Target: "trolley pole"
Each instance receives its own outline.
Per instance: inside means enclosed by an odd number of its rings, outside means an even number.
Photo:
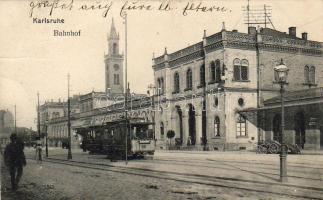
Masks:
[[[128,118],[127,107],[128,101],[127,103],[128,90],[127,83],[128,85],[127,78],[127,14],[126,12],[124,17],[125,21],[125,54],[125,116],[126,122],[125,120],[126,130],[126,135],[125,140],[126,138],[125,145],[125,163],[127,166],[128,160],[128,155],[127,151],[128,147]]]
[[[71,129],[70,114],[70,93],[69,95],[70,89],[70,76],[69,74],[67,75],[68,81],[68,98],[67,102],[68,106],[68,124],[67,122],[68,130],[68,143],[69,141],[68,150],[68,154],[67,159],[72,159],[71,144]]]

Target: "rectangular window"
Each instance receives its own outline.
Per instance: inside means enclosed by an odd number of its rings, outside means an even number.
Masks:
[[[237,137],[245,136],[247,135],[246,132],[246,122],[237,122],[237,128],[236,126],[237,131],[236,129],[237,135]]]

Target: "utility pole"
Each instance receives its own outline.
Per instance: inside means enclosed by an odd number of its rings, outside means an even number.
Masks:
[[[67,94],[68,98],[67,100],[68,108],[68,125],[67,123],[68,129],[68,154],[67,159],[72,159],[71,144],[71,129],[70,114],[70,76],[69,74],[67,75],[68,81],[68,96]]]
[[[207,102],[206,98],[207,94],[206,87],[206,48],[205,50],[206,42],[206,30],[204,30],[203,41],[203,55],[204,59],[203,60],[203,70],[204,68],[203,74],[203,78],[201,83],[203,88],[203,94],[202,111],[202,138],[203,150],[206,151],[207,149],[207,122],[206,124],[207,116],[207,105],[206,107]]]
[[[16,103],[14,106],[15,117],[14,120],[15,130],[15,134],[17,134],[17,127],[16,120],[17,122],[16,117]]]
[[[39,108],[40,110],[39,101],[39,92],[37,92],[37,97],[38,101],[37,108],[37,128],[39,139],[41,137],[40,126],[40,112]]]
[[[46,119],[45,124],[45,132],[46,136],[45,141],[45,148],[46,158],[48,158],[48,119]]]
[[[275,28],[271,20],[271,12],[272,10],[271,6],[265,5],[265,3],[263,7],[260,7],[258,6],[251,9],[250,6],[250,0],[246,1],[248,2],[246,7],[243,7],[243,11],[245,14],[244,19],[244,23],[247,24],[247,28],[259,25],[264,25],[265,29],[266,28],[268,23],[269,24],[275,29]]]
[[[128,151],[127,153],[128,145],[128,120],[127,105],[128,101],[127,103],[128,90],[127,83],[128,85],[127,78],[127,14],[126,12],[124,16],[125,22],[124,21],[125,25],[125,122],[126,130],[125,153],[125,163],[127,166],[128,160]]]

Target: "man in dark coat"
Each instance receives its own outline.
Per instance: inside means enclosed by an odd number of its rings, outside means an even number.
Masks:
[[[26,164],[26,161],[24,151],[24,143],[18,138],[16,134],[12,134],[10,137],[11,143],[8,144],[5,149],[4,156],[6,166],[9,168],[11,179],[11,185],[13,190],[15,190],[18,188],[18,184],[22,175],[23,171],[23,166],[27,165]]]

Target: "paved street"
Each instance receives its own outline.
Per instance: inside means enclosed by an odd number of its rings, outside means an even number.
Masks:
[[[279,184],[279,155],[257,154],[250,152],[172,152],[158,151],[153,158],[130,160],[126,166],[124,161],[111,162],[102,155],[90,155],[79,150],[73,150],[73,162],[66,162],[67,150],[57,149],[50,149],[50,158],[40,165],[32,159],[34,151],[26,148],[27,161],[20,187],[16,193],[9,190],[9,178],[2,166],[2,199],[323,199],[323,155],[288,155],[288,184]]]

